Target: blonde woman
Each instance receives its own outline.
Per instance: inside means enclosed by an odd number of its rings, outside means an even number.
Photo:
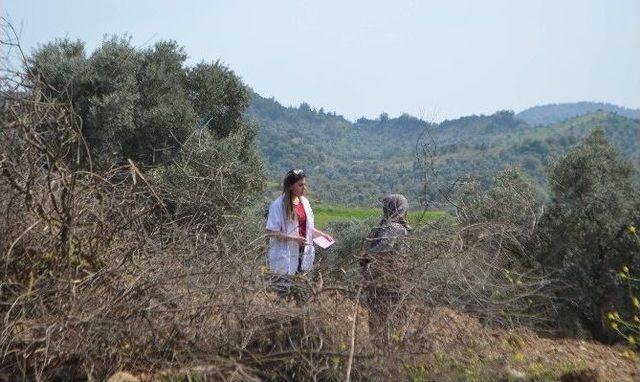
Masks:
[[[279,275],[294,275],[312,270],[315,254],[313,239],[320,236],[324,237],[330,241],[334,241],[331,236],[315,228],[313,212],[308,200],[304,196],[306,192],[306,174],[301,170],[293,169],[286,173],[283,183],[283,193],[270,205],[266,228],[266,234],[270,237],[268,255],[270,272]]]

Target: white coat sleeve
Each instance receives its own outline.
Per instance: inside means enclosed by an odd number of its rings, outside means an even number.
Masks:
[[[283,228],[284,223],[282,213],[282,209],[277,200],[270,205],[266,226],[266,229],[273,231],[284,232],[284,226]]]

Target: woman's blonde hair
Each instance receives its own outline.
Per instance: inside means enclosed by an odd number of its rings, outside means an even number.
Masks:
[[[302,179],[306,177],[303,170],[293,169],[288,171],[284,179],[283,184],[283,192],[284,198],[283,200],[285,208],[287,219],[291,221],[295,220],[293,200],[292,193],[292,186],[297,182]]]

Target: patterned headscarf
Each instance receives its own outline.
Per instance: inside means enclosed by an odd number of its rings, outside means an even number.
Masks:
[[[393,222],[401,224],[407,228],[409,228],[405,220],[406,213],[408,210],[409,205],[407,199],[403,195],[399,194],[390,194],[385,197],[382,201],[383,205],[383,211],[384,215],[382,220],[380,224],[381,226]]]
[[[392,194],[387,196],[382,200],[384,216],[378,226],[372,230],[368,238],[369,243],[367,249],[367,253],[372,254],[372,253],[391,252],[395,250],[395,244],[398,237],[406,235],[410,228],[405,220],[405,216],[408,209],[408,201],[403,195],[397,194]],[[399,224],[403,228],[398,227]]]

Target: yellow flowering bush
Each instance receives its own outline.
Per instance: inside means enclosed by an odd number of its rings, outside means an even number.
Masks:
[[[623,265],[618,274],[619,278],[627,283],[630,296],[630,303],[633,314],[631,318],[621,317],[619,313],[615,311],[609,312],[606,317],[609,321],[609,325],[611,329],[619,333],[631,346],[638,346],[638,341],[640,338],[640,297],[640,278],[632,273],[628,265]],[[629,225],[627,229],[630,234],[640,247],[640,239],[635,225]]]

